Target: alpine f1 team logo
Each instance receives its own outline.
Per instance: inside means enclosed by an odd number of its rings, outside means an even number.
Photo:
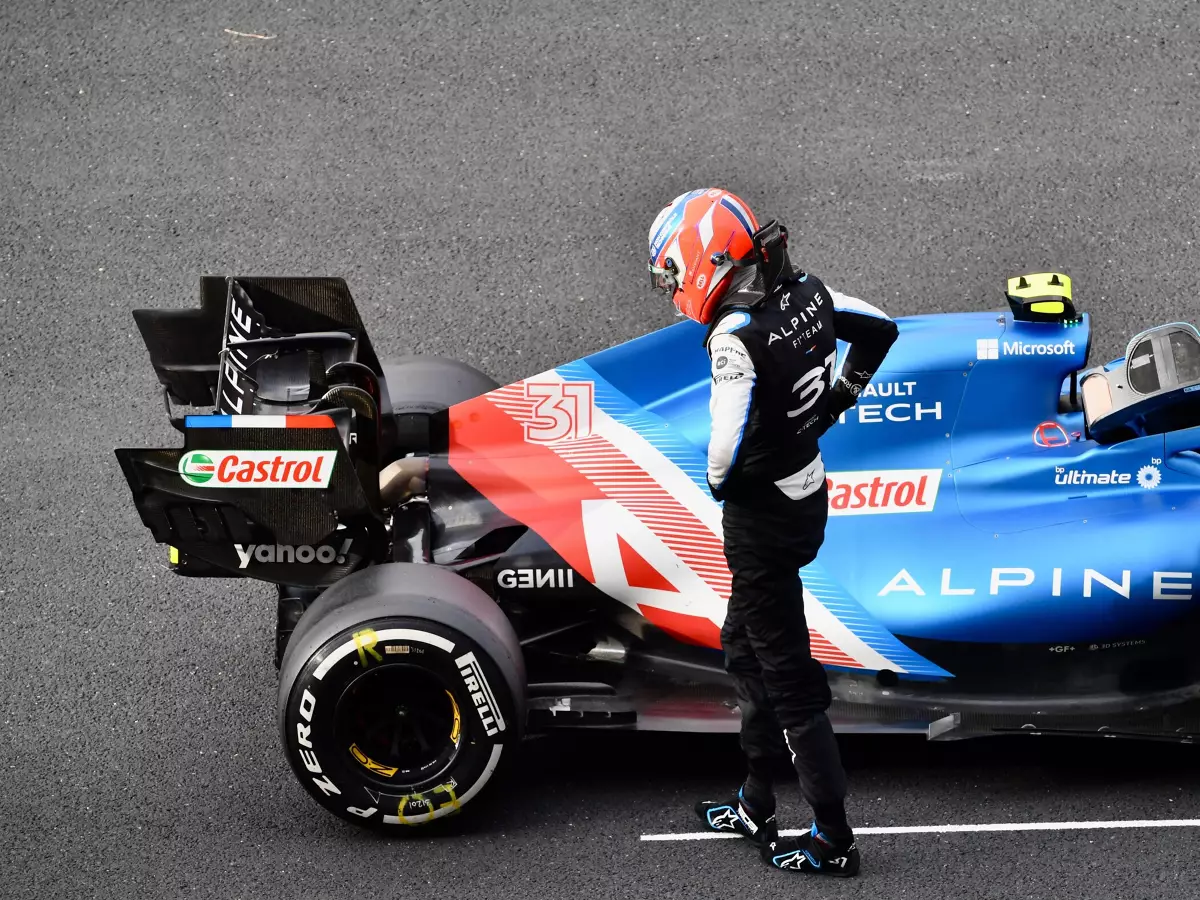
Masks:
[[[829,495],[829,516],[931,512],[934,507],[942,474],[942,469],[905,469],[872,471],[826,472]]]
[[[336,457],[336,451],[203,450],[186,452],[180,459],[178,470],[182,478],[191,485],[209,488],[325,488],[329,485]]]

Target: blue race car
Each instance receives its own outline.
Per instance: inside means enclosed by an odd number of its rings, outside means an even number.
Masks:
[[[454,813],[478,794],[528,731],[567,727],[736,732],[740,721],[718,642],[730,578],[722,552],[719,509],[705,483],[709,380],[702,327],[686,321],[505,386],[458,362],[423,356],[381,361],[340,278],[202,278],[200,310],[135,312],[184,447],[117,451],[140,514],[181,576],[252,577],[276,585],[280,729],[289,761],[309,792],[333,813],[363,824],[417,824]],[[1188,324],[1165,324],[1134,336],[1123,359],[1089,369],[1090,319],[1073,304],[1070,279],[1059,272],[1009,278],[1005,310],[898,319],[900,338],[859,402],[821,439],[831,500],[827,540],[817,561],[802,571],[813,654],[830,670],[835,726],[841,731],[918,732],[939,740],[1019,731],[1190,740],[1199,733],[1200,545],[1192,538],[1200,517],[1200,331]],[[205,408],[204,414],[174,416],[173,403]]]

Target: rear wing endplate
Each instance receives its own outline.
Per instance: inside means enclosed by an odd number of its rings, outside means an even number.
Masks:
[[[174,449],[119,449],[115,451],[142,521],[158,542],[172,546],[173,567],[192,560],[203,561],[202,573],[252,577],[287,584],[319,586],[330,584],[384,552],[386,539],[379,510],[378,492],[367,489],[335,419],[348,414],[344,409],[321,415],[265,416],[187,416],[184,423],[185,446]]]
[[[172,567],[182,574],[239,575],[298,585],[326,585],[387,550],[379,493],[380,462],[394,428],[383,372],[346,282],[338,277],[201,277],[199,310],[134,310],[134,316],[161,384],[172,424],[185,435],[183,448],[116,450],[140,516],[157,541],[171,545]],[[214,415],[176,415],[171,404],[211,410]]]

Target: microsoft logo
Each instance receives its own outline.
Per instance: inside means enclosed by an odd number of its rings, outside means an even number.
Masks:
[[[995,338],[982,338],[977,340],[977,360],[995,360],[999,358],[999,341]]]
[[[1019,341],[1005,341],[1002,346],[1004,356],[1068,356],[1076,354],[1076,344],[1068,340],[1057,343],[1030,343]],[[998,338],[981,338],[976,341],[977,360],[998,360],[1001,354],[1001,344]]]

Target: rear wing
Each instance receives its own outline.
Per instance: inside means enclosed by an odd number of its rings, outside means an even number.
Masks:
[[[365,382],[383,383],[381,365],[344,279],[319,277],[201,277],[199,310],[133,310],[133,314],[168,403],[211,408],[226,414],[288,413],[301,411],[309,395],[323,393],[323,373],[339,362],[365,372],[357,386],[370,389]],[[388,409],[383,397],[375,398],[380,409]],[[314,356],[319,356],[324,366],[314,366]],[[257,365],[265,359],[273,360],[270,366]],[[172,423],[180,428],[181,422],[172,415]]]
[[[379,494],[379,468],[388,432],[386,386],[378,360],[344,280],[328,278],[204,278],[199,311],[137,310],[134,315],[163,388],[169,419],[185,435],[183,448],[115,450],[141,519],[157,541],[171,546],[171,568],[185,575],[248,577],[294,585],[325,586],[388,552]],[[173,405],[209,408],[208,415],[176,415]]]

